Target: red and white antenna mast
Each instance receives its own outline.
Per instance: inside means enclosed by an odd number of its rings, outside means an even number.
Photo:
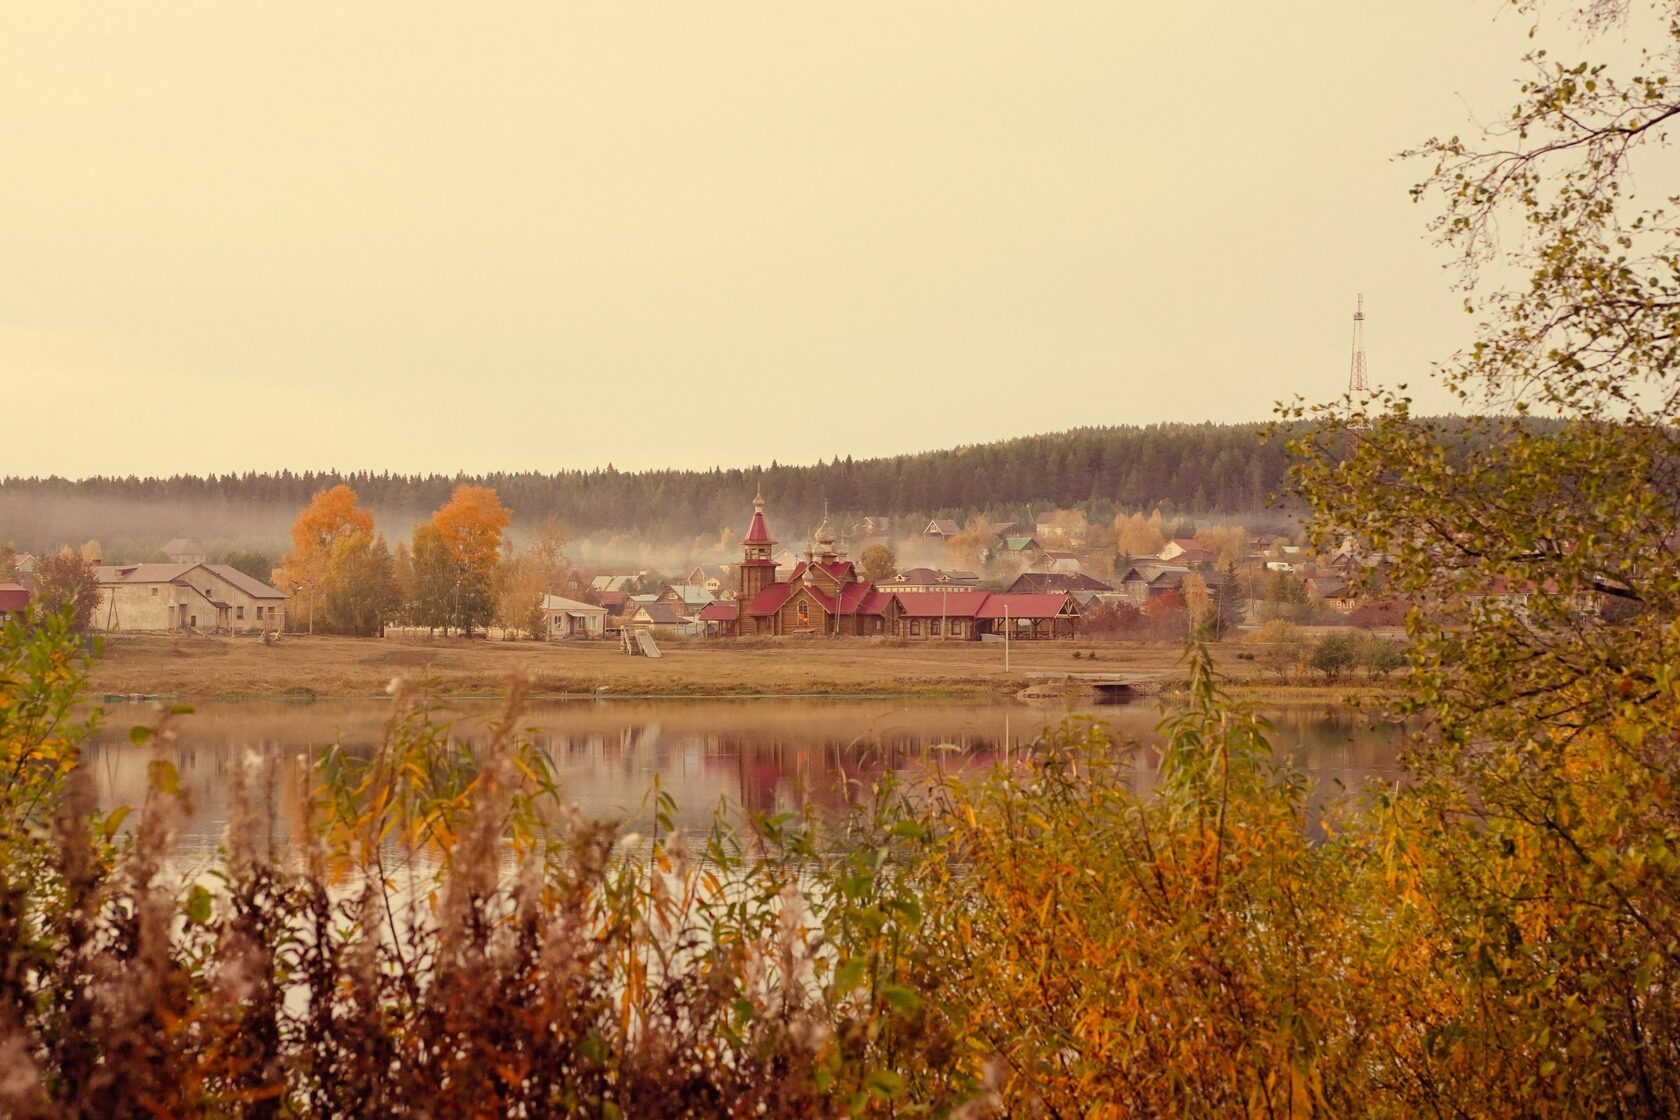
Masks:
[[[1349,377],[1348,390],[1350,395],[1363,395],[1369,391],[1363,333],[1364,318],[1362,292],[1357,297],[1356,311],[1353,316],[1353,333],[1352,354]]]

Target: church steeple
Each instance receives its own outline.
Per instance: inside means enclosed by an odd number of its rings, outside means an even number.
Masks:
[[[766,549],[776,543],[770,536],[765,522],[763,510],[765,505],[761,487],[753,500],[754,510],[747,533],[741,543],[745,546],[749,546],[746,559],[754,559],[751,546],[760,546]],[[769,558],[767,553],[763,558]]]
[[[814,551],[823,563],[832,563],[836,558],[835,546],[836,542],[836,536],[830,524],[827,509],[827,501],[824,505],[824,516],[814,535],[815,546]]]
[[[761,486],[753,501],[754,510],[747,532],[742,541],[743,557],[740,568],[737,598],[742,612],[755,596],[775,580],[776,564],[771,554],[776,542],[770,535],[764,517],[764,502]],[[743,612],[740,616],[743,625],[746,619]]]

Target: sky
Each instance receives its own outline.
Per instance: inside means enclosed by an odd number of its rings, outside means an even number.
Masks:
[[[1513,101],[1529,24],[1502,0],[1077,3],[646,4],[180,3],[0,2],[0,477],[326,469],[419,472],[728,466],[895,454],[1091,425],[1267,420],[1280,398],[1332,399],[1346,387],[1355,294],[1364,293],[1369,376],[1381,386],[1407,382],[1423,412],[1450,407],[1429,374],[1469,341],[1472,324],[1407,189],[1424,169],[1393,158],[1401,148],[1502,116]]]

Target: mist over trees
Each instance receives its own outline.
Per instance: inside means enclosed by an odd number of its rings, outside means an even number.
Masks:
[[[463,484],[493,488],[529,534],[549,515],[560,514],[576,534],[633,534],[647,539],[670,540],[737,530],[759,484],[783,516],[805,517],[821,509],[904,518],[985,515],[996,521],[1024,521],[1039,509],[1096,503],[1104,521],[1120,510],[1168,505],[1189,514],[1225,515],[1261,510],[1284,479],[1285,457],[1281,439],[1265,439],[1266,426],[1205,424],[1089,428],[915,454],[863,460],[837,458],[812,465],[620,472],[610,465],[592,470],[447,476],[325,471],[190,476],[0,479],[0,539],[37,552],[97,534],[114,556],[184,532],[214,542],[279,544],[299,509],[320,490],[349,485],[382,524],[405,528],[425,521]]]

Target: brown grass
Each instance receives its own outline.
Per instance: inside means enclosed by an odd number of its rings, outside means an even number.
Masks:
[[[872,640],[665,641],[660,660],[626,656],[612,643],[543,643],[408,637],[385,638],[291,637],[272,647],[252,638],[112,635],[90,677],[92,694],[162,694],[188,698],[382,695],[394,677],[433,678],[446,694],[501,694],[511,673],[526,675],[538,695],[588,694],[604,687],[613,695],[652,696],[841,694],[846,695],[992,695],[1013,693],[1035,682],[1032,674],[1143,673],[1179,677],[1182,647],[1171,643],[1013,643],[1006,676],[1001,645],[974,643],[894,645]],[[1260,679],[1252,664],[1234,658],[1235,646],[1214,648],[1215,661],[1237,681]]]

